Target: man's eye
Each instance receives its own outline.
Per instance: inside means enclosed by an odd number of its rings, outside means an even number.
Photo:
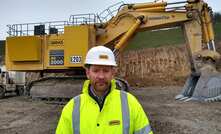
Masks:
[[[107,73],[111,71],[109,69],[105,69],[104,68],[103,72]]]
[[[91,70],[95,73],[99,71],[98,69],[97,69]]]

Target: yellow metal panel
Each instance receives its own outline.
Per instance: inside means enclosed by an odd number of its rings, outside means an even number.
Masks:
[[[8,37],[7,40],[7,45],[9,53],[8,54],[10,60],[13,61],[38,61],[40,60],[41,52],[41,39],[40,37],[32,36],[25,36],[21,37]]]
[[[6,66],[7,70],[14,71],[36,71],[43,70],[43,63],[41,62],[10,62],[6,61]]]
[[[64,34],[64,55],[65,59],[64,66],[67,67],[82,67],[84,62],[85,57],[88,50],[89,40],[89,25],[82,25],[78,26],[71,26],[65,27]]]
[[[6,66],[7,70],[16,71],[32,71],[43,70],[43,58],[41,54],[41,52],[37,52],[35,51],[40,51],[43,44],[41,44],[41,37],[25,36],[27,37],[8,37],[6,40],[6,49],[5,56]],[[37,44],[33,45],[33,43],[34,42]],[[26,55],[28,54],[32,55],[31,56]],[[32,45],[34,46],[29,46],[27,45]],[[35,55],[33,57],[32,53],[33,54]],[[18,57],[16,56],[19,55]],[[23,44],[24,43],[26,44]],[[42,51],[43,53],[43,50]],[[37,55],[39,56],[36,56]]]

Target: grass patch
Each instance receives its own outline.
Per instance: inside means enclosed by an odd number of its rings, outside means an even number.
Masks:
[[[217,22],[215,23],[214,24],[214,29],[215,37],[215,41],[221,41],[221,22]]]
[[[137,33],[137,34],[130,42],[127,47],[127,49],[135,49],[150,48],[154,48],[162,46],[175,45],[183,44],[185,42],[184,39],[181,28],[177,28],[173,29],[166,30],[154,31],[148,31]]]
[[[1,56],[5,54],[5,41],[4,40],[0,40],[0,54]]]
[[[181,28],[177,28],[175,29],[164,30],[156,31],[146,31],[137,33],[134,38],[130,41],[126,48],[126,50],[130,50],[146,48],[154,48],[164,46],[177,46],[183,44],[185,44],[185,41],[182,29]],[[221,22],[215,22],[214,25],[215,41],[221,41]]]

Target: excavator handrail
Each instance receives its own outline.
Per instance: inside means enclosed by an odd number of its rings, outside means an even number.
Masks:
[[[7,25],[8,29],[8,32],[7,32],[9,36],[27,36],[34,35],[34,27],[39,25],[43,25],[44,29],[44,34],[50,34],[50,28],[53,28],[57,30],[56,34],[57,33],[64,33],[64,26],[71,25],[91,24],[101,23],[105,23],[107,22],[117,14],[122,7],[126,5],[130,5],[131,4],[126,4],[122,1],[119,2],[110,6],[101,12],[96,14],[94,13],[82,14],[78,14],[72,15],[70,16],[68,21],[53,21],[47,22],[29,23],[25,23],[17,24]],[[166,3],[164,1],[165,5],[165,6],[170,5],[171,5],[188,2],[186,1],[181,1],[183,2]],[[180,7],[171,7],[167,9],[169,10],[175,10],[178,8],[183,8],[184,6]]]
[[[95,13],[82,14],[78,14],[72,15],[70,16],[68,21],[54,21],[46,22],[30,23],[26,23],[7,25],[8,29],[8,31],[7,32],[9,36],[27,36],[34,35],[34,26],[43,25],[44,25],[45,29],[45,34],[49,34],[50,32],[50,28],[54,28],[58,30],[57,34],[58,33],[63,33],[64,31],[64,26],[69,25],[76,25],[87,24],[104,23],[106,22],[116,14],[119,8],[123,4],[124,4],[122,0],[121,2],[119,2],[110,6],[104,10],[100,13],[95,14]]]
[[[100,23],[104,23],[108,21],[113,17],[116,15],[119,10],[119,7],[120,9],[123,4],[124,6],[124,2],[122,1],[119,2],[110,6],[101,12],[102,13],[97,14],[97,17],[100,22]]]
[[[91,13],[87,13],[89,14],[79,14],[71,15],[69,18],[69,24],[73,25],[88,24],[94,24],[98,22],[96,15],[97,14]]]
[[[34,35],[34,28],[35,26],[44,25],[45,28],[46,26],[45,33],[45,34],[49,34],[49,32],[50,28],[54,28],[58,29],[59,34],[60,33],[63,33],[63,30],[65,25],[69,25],[69,22],[67,21],[49,21],[51,22],[46,22],[30,23],[25,23],[17,24],[7,25],[8,29],[9,29],[7,33],[8,33],[9,36],[27,36]]]

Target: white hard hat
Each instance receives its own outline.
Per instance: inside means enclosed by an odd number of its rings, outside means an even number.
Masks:
[[[112,50],[108,48],[103,46],[98,46],[91,48],[88,52],[86,56],[85,63],[85,64],[94,65],[102,65],[117,66],[115,59],[115,57],[112,51],[110,51]]]

